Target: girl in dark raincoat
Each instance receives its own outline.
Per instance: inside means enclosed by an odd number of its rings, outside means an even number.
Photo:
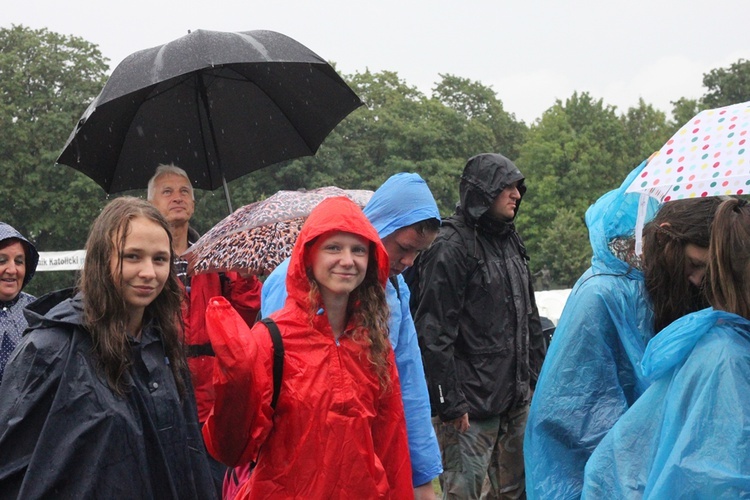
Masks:
[[[414,498],[402,400],[393,351],[387,337],[388,312],[384,289],[389,269],[389,259],[375,229],[351,200],[342,197],[326,199],[311,212],[295,244],[287,277],[288,298],[284,308],[270,316],[278,325],[284,345],[283,375],[276,409],[272,409],[274,348],[266,326],[259,323],[248,333],[246,324],[223,297],[213,298],[207,312],[207,324],[218,365],[215,375],[216,402],[203,430],[209,453],[227,465],[258,462],[249,480],[241,487],[236,498]]]
[[[86,258],[78,293],[62,291],[45,296],[28,307],[29,328],[7,365],[0,395],[0,498],[216,498],[199,430],[190,381],[178,336],[180,329],[180,290],[172,266],[171,236],[168,225],[155,208],[143,200],[126,197],[112,201],[94,222],[86,247]]]

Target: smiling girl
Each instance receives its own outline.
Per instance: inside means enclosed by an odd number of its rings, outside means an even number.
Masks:
[[[287,278],[288,299],[284,308],[270,316],[280,329],[284,350],[283,374],[276,408],[272,406],[273,384],[273,345],[265,325],[259,323],[250,331],[225,299],[213,298],[207,312],[207,323],[219,367],[215,372],[216,402],[203,430],[209,452],[228,465],[258,462],[249,480],[241,486],[235,498],[414,498],[402,400],[393,352],[388,337],[388,312],[384,289],[390,262],[378,235],[359,207],[346,198],[329,198],[312,210],[294,246]]]
[[[29,306],[30,328],[8,363],[0,395],[0,496],[14,498],[211,498],[215,497],[197,420],[195,405],[180,342],[180,289],[172,268],[172,241],[167,223],[151,203],[127,196],[110,202],[93,223],[86,246],[86,258],[78,289],[50,293]]]

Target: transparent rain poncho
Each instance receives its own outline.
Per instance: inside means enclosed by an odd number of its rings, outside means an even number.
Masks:
[[[607,193],[588,209],[586,217],[593,252],[592,265],[581,277],[572,290],[558,324],[541,372],[532,401],[524,443],[527,491],[528,498],[576,499],[580,495],[585,464],[595,447],[623,413],[634,403],[648,385],[640,369],[640,362],[648,341],[653,335],[653,315],[644,285],[643,274],[612,254],[608,246],[612,238],[633,238],[640,198],[640,194],[626,194],[625,190],[645,166],[645,161],[631,172],[619,188]],[[646,220],[652,218],[658,206],[655,200],[645,200]]]

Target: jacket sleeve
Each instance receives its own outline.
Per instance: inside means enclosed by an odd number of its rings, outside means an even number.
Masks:
[[[270,432],[272,425],[272,414],[271,401],[273,390],[271,341],[262,323],[255,324],[252,331],[224,297],[216,297],[210,301],[206,314],[207,329],[215,355],[214,384],[216,395],[214,405],[203,428],[203,436],[209,453],[218,460],[230,466],[255,461],[260,447]],[[261,346],[267,340],[267,349]]]
[[[460,388],[454,359],[455,343],[459,333],[458,328],[459,318],[463,305],[463,293],[470,265],[463,247],[444,238],[442,233],[432,246],[420,256],[419,285],[420,295],[415,316],[415,323],[422,353],[429,392],[433,408],[443,421],[449,421],[457,418],[468,412],[469,407]]]
[[[630,315],[635,319],[637,306],[632,296],[638,288],[630,288],[625,278],[619,279],[585,275],[581,279],[582,284],[573,289],[555,333],[533,396],[524,439],[524,454],[529,498],[572,498],[580,495],[585,464],[596,446],[634,400],[638,382],[634,370],[634,364],[639,364],[645,345],[637,341],[641,334],[622,319]],[[629,348],[622,339],[634,340]]]
[[[529,336],[529,355],[530,385],[533,391],[535,390],[538,379],[548,348],[547,341],[543,331],[534,292],[533,281],[529,270],[529,285],[531,305],[532,305],[528,320]]]
[[[397,336],[395,347],[396,364],[400,380],[406,421],[412,470],[413,483],[415,487],[430,482],[443,471],[439,447],[431,419],[431,408],[415,326],[409,309],[410,291],[400,275],[398,281],[400,293],[398,298],[394,297],[397,310],[392,312],[391,336]],[[389,281],[388,288],[388,296],[396,295]]]
[[[254,274],[246,278],[234,272],[226,273],[227,282],[224,288],[223,294],[234,308],[247,323],[252,326],[256,322],[261,304],[261,283]]]
[[[374,449],[375,453],[380,460],[387,475],[392,498],[413,498],[413,491],[412,474],[402,398],[398,373],[395,367],[393,353],[391,350],[390,367],[391,386],[381,394],[377,414],[374,419],[372,429]]]

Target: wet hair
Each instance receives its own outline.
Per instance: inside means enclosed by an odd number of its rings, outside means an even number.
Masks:
[[[147,189],[147,200],[152,201],[154,197],[155,183],[158,178],[164,175],[170,174],[183,177],[188,180],[192,199],[194,200],[194,191],[188,175],[185,170],[173,164],[161,164],[157,166],[154,174],[148,182]]]
[[[722,200],[717,197],[705,197],[671,201],[664,204],[657,213],[654,219],[645,226],[643,232],[643,269],[646,288],[652,301],[654,313],[654,331],[658,332],[675,320],[691,312],[699,310],[708,306],[703,289],[692,284],[685,276],[686,261],[685,252],[686,245],[693,244],[702,248],[708,248],[710,242],[711,226],[716,211]]]
[[[115,393],[122,395],[126,392],[127,382],[125,375],[132,363],[130,346],[126,329],[129,316],[126,302],[121,292],[122,251],[133,219],[141,217],[157,223],[169,237],[170,247],[170,262],[173,261],[172,239],[168,224],[155,207],[145,200],[132,197],[120,197],[110,202],[93,222],[87,242],[85,263],[79,281],[79,288],[83,295],[83,322],[92,337],[94,355],[107,383]],[[183,377],[186,367],[181,338],[183,329],[181,311],[182,292],[172,267],[163,290],[146,308],[144,314],[144,323],[151,319],[157,320],[161,338],[180,396],[185,396],[187,386]],[[110,259],[113,254],[119,255],[119,272],[115,276],[111,270]]]
[[[356,326],[352,334],[352,340],[369,346],[367,359],[374,367],[382,390],[387,390],[391,385],[388,368],[388,353],[390,348],[389,333],[389,310],[383,285],[378,281],[378,266],[375,258],[376,254],[374,244],[370,243],[370,247],[367,270],[363,282],[350,293],[347,308],[347,314]],[[322,300],[318,285],[311,270],[308,266],[307,275],[310,286],[309,300],[310,308],[309,312],[311,325],[314,317],[316,316]],[[306,243],[306,255],[311,250],[312,246],[317,239],[326,235],[321,235]]]
[[[433,234],[439,232],[441,224],[440,220],[436,218],[429,218],[414,223],[404,227],[407,228],[414,228],[419,235],[423,237],[426,233]]]
[[[708,302],[716,309],[734,313],[750,320],[750,207],[744,199],[731,199],[723,202],[717,212],[713,222],[711,242],[709,249],[709,264],[706,276]]]

